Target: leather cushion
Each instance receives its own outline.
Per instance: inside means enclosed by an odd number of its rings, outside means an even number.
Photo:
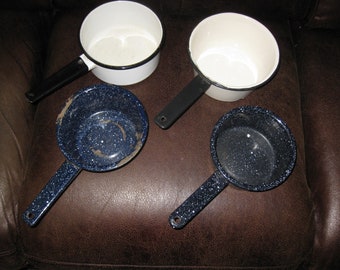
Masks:
[[[65,265],[82,266],[128,268],[138,265],[147,269],[158,266],[167,269],[181,266],[230,267],[263,267],[294,268],[303,263],[310,252],[313,240],[312,203],[306,177],[299,88],[288,25],[265,22],[278,40],[281,54],[281,63],[277,74],[271,82],[243,100],[231,103],[218,102],[205,95],[168,130],[162,130],[153,123],[153,117],[193,78],[193,72],[187,52],[187,45],[190,32],[199,21],[198,17],[180,17],[164,16],[163,21],[166,31],[166,41],[161,53],[160,64],[155,73],[143,82],[126,87],[139,97],[145,107],[150,119],[150,127],[148,139],[140,154],[131,162],[122,168],[106,173],[94,173],[82,171],[37,227],[30,228],[20,220],[25,255],[31,264],[59,269]],[[272,191],[260,193],[244,191],[230,185],[184,229],[179,231],[172,229],[168,223],[168,215],[216,170],[210,156],[209,141],[212,129],[217,120],[226,112],[240,105],[259,105],[272,110],[287,122],[296,138],[298,147],[297,164],[292,174],[284,184]],[[41,101],[37,109],[31,160],[19,210],[24,210],[65,159],[57,146],[55,134],[55,120],[67,98],[79,89],[100,82],[91,72]],[[67,12],[58,19],[51,37],[47,73],[56,71],[81,53],[78,41],[78,30],[86,11],[80,10],[76,12]]]
[[[308,30],[303,32],[297,48],[302,97],[302,110],[306,134],[305,138],[307,161],[307,174],[314,202],[316,231],[313,263],[316,269],[322,268],[327,269],[338,269],[340,265],[339,255],[340,251],[340,235],[339,231],[340,223],[340,181],[340,109],[339,105],[340,95],[338,88],[340,81],[340,71],[338,65],[338,59],[340,59],[340,31],[334,31]],[[310,78],[318,78],[314,80]]]
[[[18,201],[20,195],[20,191],[25,178],[25,171],[32,137],[33,125],[34,107],[25,100],[24,93],[31,87],[31,82],[38,79],[42,57],[41,53],[43,44],[39,41],[43,40],[42,21],[40,15],[35,12],[4,10],[0,9],[0,16],[0,126],[0,199],[0,266],[13,268],[21,262],[16,256],[17,251]]]

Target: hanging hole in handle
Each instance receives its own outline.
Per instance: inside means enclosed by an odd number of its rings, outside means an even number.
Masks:
[[[178,227],[182,222],[182,218],[180,216],[176,216],[172,218],[171,217],[171,221],[170,219],[171,224],[174,228]]]
[[[167,117],[163,115],[163,116],[160,117],[160,121],[164,123],[165,122],[167,121]]]
[[[25,96],[28,102],[33,103],[32,101],[35,97],[35,93],[31,92],[27,92],[26,91]]]
[[[33,219],[35,217],[34,213],[30,212],[28,212],[27,214],[26,212],[26,217],[29,219]]]
[[[31,98],[35,97],[35,93],[31,92],[27,92],[26,95],[26,97]]]

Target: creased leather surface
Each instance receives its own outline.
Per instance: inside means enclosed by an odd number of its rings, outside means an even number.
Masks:
[[[340,2],[337,0],[315,0],[315,4],[308,17],[307,25],[312,28],[336,29],[340,29]]]
[[[340,111],[339,103],[340,97],[339,87],[340,79],[339,61],[340,57],[340,31],[304,31],[301,37],[298,48],[298,59],[301,84],[303,116],[306,134],[305,138],[307,161],[307,174],[313,197],[315,212],[316,233],[314,247],[313,269],[340,269],[340,237],[339,233],[340,223]],[[318,78],[313,81],[309,78]]]
[[[16,257],[17,253],[18,201],[20,195],[20,191],[23,183],[28,153],[31,141],[33,122],[33,107],[23,98],[24,92],[28,89],[33,78],[39,74],[35,64],[39,59],[38,52],[40,49],[39,41],[42,33],[38,32],[38,24],[40,20],[38,14],[34,13],[0,10],[0,121],[0,218],[1,222],[0,229],[0,268],[3,269],[1,265],[15,265],[20,263],[20,260]]]
[[[52,4],[53,0],[16,0],[14,1],[1,1],[0,4],[0,8],[3,9],[9,9],[28,10],[50,9],[52,6]]]
[[[167,36],[158,69],[147,80],[127,88],[137,95],[144,105],[149,116],[150,127],[148,139],[140,154],[131,162],[122,168],[106,173],[94,173],[83,171],[61,197],[36,228],[30,228],[20,220],[20,229],[23,236],[23,248],[28,261],[33,265],[38,265],[43,269],[59,269],[71,263],[71,268],[99,265],[121,269],[137,266],[148,268],[155,267],[170,269],[177,267],[206,266],[206,269],[236,267],[296,269],[308,257],[313,241],[313,226],[312,203],[305,173],[305,162],[298,80],[290,41],[288,26],[284,24],[268,23],[279,43],[281,54],[281,62],[277,75],[270,83],[241,101],[232,103],[218,102],[204,95],[170,130],[163,131],[153,123],[153,118],[194,75],[187,53],[187,43],[191,31],[198,22],[198,18],[176,18],[164,16],[163,20]],[[293,173],[285,183],[277,189],[263,193],[248,192],[229,186],[202,212],[185,229],[174,231],[168,224],[168,215],[192,192],[215,171],[210,155],[209,140],[213,126],[224,113],[240,105],[259,105],[272,110],[287,122],[296,138],[298,147],[298,159]],[[57,146],[55,134],[55,120],[66,99],[80,88],[100,82],[91,72],[45,99],[38,105],[34,130],[34,137],[29,169],[20,202],[20,212],[24,210],[65,159]],[[67,12],[56,21],[50,44],[47,74],[58,69],[81,53],[78,41],[78,29],[86,11]]]
[[[300,19],[306,14],[306,7],[310,5],[311,0],[301,0],[297,1],[287,0],[278,1],[262,0],[252,1],[254,0],[225,1],[221,0],[217,1],[202,1],[180,0],[174,1],[161,1],[163,9],[172,15],[190,16],[195,16],[199,14],[206,16],[227,10],[252,16],[270,19],[284,19],[291,18]]]
[[[173,16],[196,16],[200,14],[204,16],[208,16],[208,14],[213,14],[225,11],[227,9],[236,12],[264,18],[281,19],[293,18],[298,19],[302,19],[305,14],[307,13],[308,7],[314,0],[283,0],[279,1],[263,0],[259,0],[255,1],[251,0],[240,0],[236,1],[230,0],[203,1],[181,0],[161,1],[163,0],[138,0],[136,1],[146,5],[158,12],[161,10]],[[81,1],[73,0],[53,0],[52,2],[54,7],[61,9],[70,8],[80,8],[89,7],[93,8],[109,0],[85,0]]]

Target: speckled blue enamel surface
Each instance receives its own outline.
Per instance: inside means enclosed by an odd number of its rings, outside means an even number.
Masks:
[[[213,130],[210,143],[211,149],[211,155],[216,166],[225,177],[233,184],[241,188],[253,191],[265,191],[276,187],[285,181],[292,171],[295,165],[296,159],[296,145],[295,138],[285,122],[271,111],[260,107],[246,106],[237,108],[222,116],[215,126]],[[238,130],[236,138],[229,136],[222,139],[234,141],[236,151],[232,153],[228,153],[227,149],[219,149],[217,143],[221,136],[225,135],[227,130]],[[228,160],[234,162],[228,162],[233,164],[227,164],[222,158],[229,155]],[[256,162],[258,166],[252,166]],[[232,166],[238,167],[235,170]],[[238,145],[239,141],[243,143]]]
[[[79,92],[66,103],[67,110],[62,112],[59,116],[57,122],[57,139],[61,150],[68,160],[82,168],[91,171],[105,171],[114,169],[123,165],[129,161],[142,147],[147,137],[148,129],[148,119],[143,106],[136,96],[129,91],[117,86],[105,85],[97,85],[82,90]]]
[[[57,119],[56,127],[57,140],[61,150],[65,156],[66,160],[30,205],[23,215],[24,221],[31,226],[35,226],[76,177],[82,169],[93,171],[106,171],[115,169],[128,163],[142,148],[146,140],[148,132],[148,118],[143,106],[136,96],[127,90],[117,86],[105,85],[96,85],[81,90],[69,99]]]
[[[175,229],[181,229],[189,222],[210,203],[229,183],[225,177],[217,170],[213,175],[202,184],[195,192],[191,194],[189,198],[184,201],[174,212],[170,214],[169,218],[169,222],[171,226]]]
[[[37,196],[30,205],[24,213],[23,218],[26,223],[31,226],[35,226],[40,220],[43,216],[53,204],[61,195],[72,182],[82,169],[67,161],[65,161],[60,167],[55,174],[49,181],[43,189]]]
[[[175,210],[169,217],[169,222],[172,227],[176,229],[181,229],[197,215],[201,211],[230,183],[238,187],[252,191],[265,191],[276,187],[285,181],[292,171],[295,165],[296,159],[296,145],[294,137],[285,122],[269,110],[258,107],[245,106],[239,107],[222,116],[215,126],[212,133],[210,143],[212,158],[217,168],[216,172],[208,179]]]

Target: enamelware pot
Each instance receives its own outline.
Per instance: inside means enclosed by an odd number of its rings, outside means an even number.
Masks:
[[[208,17],[200,22],[191,33],[188,50],[193,67],[196,75],[192,81],[157,115],[155,121],[160,127],[165,129],[169,127],[199,98],[205,93],[216,100],[232,102],[244,98],[253,91],[269,81],[275,73],[279,63],[279,49],[276,40],[268,29],[262,24],[256,20],[245,15],[234,13],[222,13]]]
[[[277,187],[286,181],[294,168],[296,160],[296,143],[293,135],[285,122],[271,111],[260,107],[245,106],[236,108],[222,116],[216,124],[211,134],[210,145],[212,159],[216,167],[216,171],[193,193],[169,216],[170,225],[175,229],[180,229],[184,227],[218,195],[229,183],[241,189],[257,192],[267,191]]]
[[[80,44],[83,50],[83,54],[78,57],[62,69],[45,80],[42,84],[39,89],[25,93],[30,102],[35,102],[65,85],[90,71],[97,77],[104,82],[117,85],[128,85],[137,83],[145,79],[153,73],[159,63],[160,51],[164,38],[163,27],[157,15],[149,8],[141,4],[130,1],[114,1],[100,5],[89,13],[85,18],[82,23],[79,33]]]
[[[146,140],[148,132],[148,118],[143,106],[137,97],[130,92],[118,86],[102,85],[95,85],[83,89],[79,91],[68,100],[58,116],[56,123],[56,133],[58,144],[66,159],[57,171],[52,177],[23,214],[23,218],[26,223],[31,226],[35,226],[42,218],[66,189],[83,169],[88,171],[101,172],[113,170],[121,167],[131,161],[141,150]]]

